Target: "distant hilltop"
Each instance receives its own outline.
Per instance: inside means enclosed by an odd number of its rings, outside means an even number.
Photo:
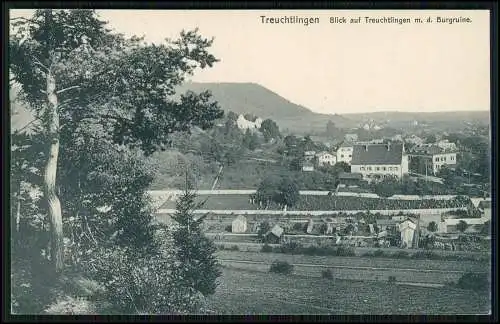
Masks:
[[[338,114],[323,114],[314,112],[303,106],[293,103],[272,91],[256,83],[200,83],[193,82],[185,84],[178,88],[182,93],[189,90],[198,93],[208,90],[212,93],[213,97],[220,105],[225,112],[232,111],[240,115],[251,114],[257,116],[263,120],[268,119],[274,120],[282,130],[290,130],[296,133],[306,133],[316,130],[324,130],[328,121],[330,120],[340,127],[350,128],[356,127],[358,123]]]

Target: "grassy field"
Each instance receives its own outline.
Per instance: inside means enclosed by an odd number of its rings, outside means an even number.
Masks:
[[[286,276],[277,274],[245,271],[224,268],[217,292],[209,299],[209,309],[218,314],[329,314],[337,315],[375,314],[424,314],[428,315],[455,314],[488,314],[490,308],[490,300],[488,295],[454,288],[434,288],[393,285],[383,282],[370,282],[339,280],[331,281],[320,278],[311,278],[295,276]]]
[[[201,202],[206,200],[206,202],[202,209],[206,209],[221,210],[225,209],[230,210],[253,210],[258,208],[249,202],[249,195],[234,194],[236,195],[199,195],[196,199],[197,202]],[[176,209],[175,201],[168,201],[160,207],[163,209]]]

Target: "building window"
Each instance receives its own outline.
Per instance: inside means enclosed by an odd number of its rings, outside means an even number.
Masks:
[[[352,158],[352,155],[350,154],[347,156],[350,158]]]
[[[362,171],[365,171],[365,167],[361,166],[363,167],[360,167],[361,172]]]
[[[375,170],[378,171],[381,169],[379,167],[375,167]]]
[[[452,156],[451,155],[450,160],[454,160],[454,157]]]
[[[344,155],[342,153],[340,157],[343,158],[344,158]]]
[[[367,169],[368,171],[372,171],[372,167],[370,166],[368,166]]]
[[[394,171],[398,171],[399,169],[399,167],[394,167]]]
[[[383,169],[381,170],[386,171],[386,167],[385,166],[381,168]]]
[[[433,160],[436,162],[440,161],[439,160],[439,157],[437,157]]]

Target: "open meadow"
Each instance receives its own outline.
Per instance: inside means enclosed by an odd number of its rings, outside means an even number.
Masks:
[[[490,310],[490,299],[488,294],[474,292],[450,287],[442,288],[435,288],[408,286],[381,282],[371,282],[344,280],[336,280],[332,281],[322,278],[314,278],[292,275],[287,276],[278,274],[247,271],[224,268],[220,283],[215,294],[210,298],[208,309],[217,314],[311,314],[351,315],[362,314],[415,314],[430,315],[437,314],[441,315],[450,314],[487,314]]]

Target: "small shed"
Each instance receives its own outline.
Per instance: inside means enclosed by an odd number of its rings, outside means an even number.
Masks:
[[[341,184],[349,186],[359,185],[360,183],[363,179],[363,175],[360,173],[341,172],[338,177],[340,184]]]
[[[270,232],[277,237],[281,237],[282,236],[284,232],[283,228],[278,225],[275,225],[271,230]]]
[[[271,238],[271,242],[274,243],[279,243],[281,240],[284,233],[284,229],[278,225],[276,225],[272,227],[272,229],[265,235]]]
[[[408,218],[406,220],[399,224],[399,230],[401,234],[401,241],[403,245],[407,248],[409,248],[413,246],[413,242],[415,233],[417,226],[414,221]]]
[[[484,200],[479,203],[478,208],[484,218],[491,219],[491,201],[489,200]]]
[[[323,220],[326,225],[326,230],[325,234],[328,235],[328,234],[332,234],[335,228],[336,228],[336,224],[333,220],[332,218],[326,218],[328,219],[323,219]]]
[[[231,232],[234,233],[245,233],[247,230],[247,218],[242,215],[238,215],[232,222]]]
[[[380,220],[376,220],[376,224],[379,230],[380,231],[381,231],[396,227],[397,223],[395,220],[391,219],[378,219]]]
[[[306,231],[309,235],[310,234],[313,232],[314,224],[312,219],[309,219]]]

